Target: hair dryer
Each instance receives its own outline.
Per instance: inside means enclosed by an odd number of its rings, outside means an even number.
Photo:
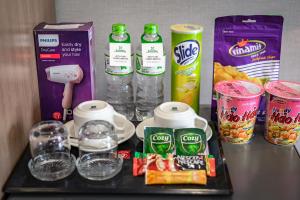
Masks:
[[[50,81],[60,83],[64,83],[65,85],[64,89],[62,102],[62,106],[64,110],[63,117],[63,122],[64,120],[65,122],[68,109],[71,108],[72,102],[73,88],[74,84],[76,84],[80,83],[83,78],[83,72],[79,65],[73,64],[75,65],[66,65],[52,66],[45,69],[47,75],[47,79]]]

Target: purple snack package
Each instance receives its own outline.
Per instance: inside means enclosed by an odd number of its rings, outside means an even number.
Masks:
[[[269,81],[278,80],[279,76],[281,43],[283,22],[283,16],[252,15],[254,16],[228,16],[215,18],[214,54],[214,59],[213,87],[217,82],[225,80],[247,80],[262,85]],[[265,96],[262,96],[256,122],[265,122]],[[216,112],[217,108],[216,94],[213,88],[212,94],[212,106],[211,118],[215,121],[217,120],[217,116]]]
[[[66,121],[73,119],[72,110],[81,102],[94,99],[94,65],[95,61],[94,50],[94,31],[92,22],[88,22],[86,23],[65,23],[53,24],[41,23],[35,27],[33,31],[35,44],[36,61],[39,90],[41,115],[41,120],[48,120],[52,119]]]

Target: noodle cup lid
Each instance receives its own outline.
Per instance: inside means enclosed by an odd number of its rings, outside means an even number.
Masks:
[[[268,93],[282,98],[296,100],[300,100],[300,83],[298,82],[287,81],[277,80],[279,81],[274,81],[266,83],[264,87],[265,87],[265,89]]]
[[[215,86],[215,88],[216,92],[217,92],[224,95],[237,98],[254,98],[259,96],[263,94],[264,93],[264,89],[263,87],[259,85],[248,81],[236,80],[232,80],[228,81],[224,81],[218,82]]]

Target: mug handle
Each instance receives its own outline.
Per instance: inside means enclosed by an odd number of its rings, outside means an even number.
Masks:
[[[206,119],[197,115],[196,116],[195,120],[201,121],[201,122],[205,124],[205,126],[203,128],[204,131],[206,131],[208,126],[208,123]]]
[[[116,124],[114,124],[115,130],[118,131],[123,131],[125,129],[125,125],[123,123],[123,126],[119,126]],[[123,120],[127,120],[127,118],[123,115],[119,113],[115,112],[114,114],[114,118],[115,116],[118,117],[123,118]]]

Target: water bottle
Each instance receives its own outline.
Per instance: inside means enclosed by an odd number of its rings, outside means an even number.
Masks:
[[[163,90],[164,86],[163,82],[165,69],[165,56],[162,39],[158,32],[158,24],[146,24],[144,27],[144,33],[141,37],[141,44],[138,48],[136,52],[136,75],[137,79],[136,106],[136,117],[139,122],[145,119],[153,116],[153,112],[155,108],[162,103],[164,98],[164,94]]]
[[[106,101],[113,106],[116,111],[126,116],[129,121],[134,117],[134,102],[132,81],[133,77],[133,69],[132,65],[133,61],[133,56],[131,48],[131,43],[130,36],[127,32],[126,24],[112,24],[112,32],[109,36],[109,42],[105,50],[105,73],[107,85],[106,97]]]

